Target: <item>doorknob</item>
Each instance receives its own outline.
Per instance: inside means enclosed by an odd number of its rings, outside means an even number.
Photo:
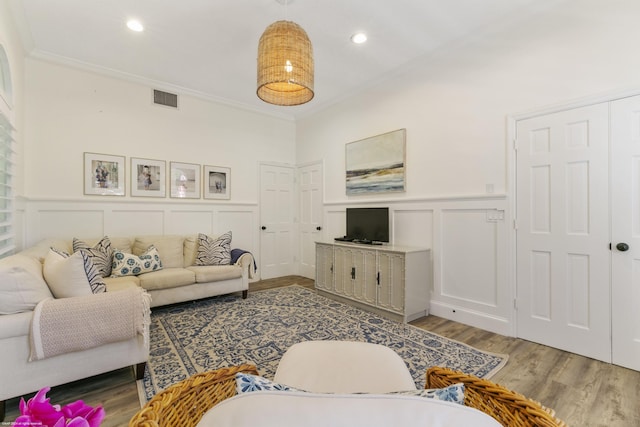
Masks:
[[[616,245],[616,249],[623,252],[629,250],[629,245],[626,243],[619,243]]]
[[[317,231],[321,231],[322,229],[322,227],[321,226],[317,226],[316,229]]]
[[[261,228],[262,230],[266,230],[268,228],[266,226],[262,226]]]

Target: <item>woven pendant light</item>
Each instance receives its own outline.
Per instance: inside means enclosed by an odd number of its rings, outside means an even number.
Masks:
[[[290,106],[303,104],[311,100],[314,96],[314,65],[312,45],[304,29],[294,22],[284,20],[275,22],[266,28],[259,41],[257,65],[257,97],[268,103],[284,106]]]

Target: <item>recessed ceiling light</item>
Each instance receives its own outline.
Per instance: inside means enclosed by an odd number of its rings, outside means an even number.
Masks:
[[[366,34],[361,32],[357,33],[356,33],[351,36],[351,40],[353,43],[360,44],[366,42],[367,38]]]
[[[137,32],[142,32],[144,29],[144,27],[140,21],[134,19],[130,19],[132,20],[127,21],[127,27],[131,30]]]

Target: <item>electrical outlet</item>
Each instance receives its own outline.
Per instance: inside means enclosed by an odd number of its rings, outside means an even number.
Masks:
[[[487,220],[488,222],[492,222],[503,221],[504,219],[504,210],[488,210],[486,214],[487,216]]]

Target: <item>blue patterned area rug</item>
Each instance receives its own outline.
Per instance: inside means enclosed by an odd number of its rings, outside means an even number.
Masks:
[[[393,321],[372,313],[326,298],[297,285],[262,291],[250,292],[246,300],[235,294],[153,309],[150,344],[150,358],[143,380],[138,381],[141,402],[145,402],[158,392],[194,374],[222,367],[247,363],[255,363],[261,375],[272,379],[282,354],[294,343],[311,340],[345,340],[370,342],[385,345],[393,349],[405,360],[419,389],[424,387],[426,369],[431,366],[445,366],[487,379],[505,365],[508,356],[489,353],[406,324]]]

